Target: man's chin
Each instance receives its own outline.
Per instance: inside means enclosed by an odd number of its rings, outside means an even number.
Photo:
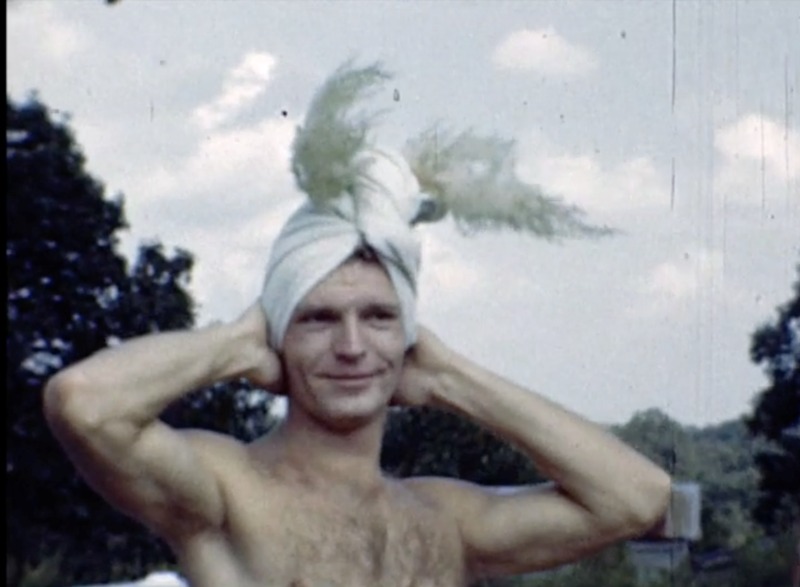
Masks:
[[[330,413],[325,417],[325,423],[329,428],[338,432],[353,432],[359,429],[378,423],[382,424],[388,409],[388,403],[383,404],[368,408],[361,409],[337,410]]]

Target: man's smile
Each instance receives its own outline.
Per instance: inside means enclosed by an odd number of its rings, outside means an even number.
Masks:
[[[346,372],[324,373],[320,377],[331,382],[338,387],[342,388],[359,389],[367,387],[375,380],[385,373],[385,370],[379,369],[368,371]]]

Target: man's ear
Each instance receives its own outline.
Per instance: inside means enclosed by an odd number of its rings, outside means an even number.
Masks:
[[[281,371],[281,389],[272,394],[277,395],[284,397],[289,397],[290,393],[288,379],[287,365],[284,354],[282,350],[276,352],[276,354],[280,363]]]

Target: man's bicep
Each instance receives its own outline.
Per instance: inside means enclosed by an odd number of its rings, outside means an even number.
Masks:
[[[174,430],[158,420],[145,431],[133,456],[133,464],[136,469],[142,467],[149,472],[142,480],[140,490],[154,508],[148,514],[155,518],[151,522],[172,531],[180,530],[179,525],[206,526],[220,527],[224,513],[222,497],[217,469],[214,464],[224,460],[226,455],[220,455],[220,450],[230,450],[231,440],[210,432]]]
[[[520,574],[550,568],[582,558],[609,544],[614,538],[603,533],[587,510],[564,496],[554,484],[511,487],[486,487],[455,480],[421,481],[425,492],[432,496],[457,519],[464,543],[468,566],[476,578]]]
[[[158,420],[139,430],[119,430],[88,439],[70,435],[61,439],[76,466],[88,483],[112,505],[146,525],[161,535],[178,532],[188,525],[207,525],[218,524],[222,515],[222,503],[217,479],[208,462],[209,440],[205,432],[176,431]],[[125,427],[133,425],[126,423],[107,425]]]
[[[471,517],[463,520],[462,529],[466,546],[471,557],[470,565],[477,576],[498,576],[519,574],[551,568],[574,561],[589,555],[608,545],[615,538],[605,533],[587,510],[567,497],[553,484],[547,484],[514,488],[474,488],[485,495],[481,510]]]

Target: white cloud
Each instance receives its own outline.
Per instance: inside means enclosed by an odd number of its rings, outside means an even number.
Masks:
[[[763,162],[770,173],[780,180],[794,179],[800,176],[800,133],[764,116],[757,114],[748,114],[737,121],[717,130],[715,136],[715,146],[726,158],[728,164],[733,165],[748,161]]]
[[[618,216],[619,212],[659,206],[668,206],[670,200],[668,179],[660,173],[651,159],[641,156],[633,157],[613,166],[604,166],[596,155],[582,154],[547,153],[553,148],[530,146],[522,151],[517,170],[521,179],[541,185],[549,192],[563,197],[567,203],[579,206],[591,215]]]
[[[272,77],[273,71],[277,63],[276,58],[267,52],[250,52],[244,56],[241,62],[229,72],[224,82],[221,93],[213,102],[197,107],[193,114],[194,121],[204,130],[209,130],[215,128],[231,119],[263,93]]]
[[[442,308],[442,302],[451,304],[466,297],[472,296],[485,280],[479,271],[479,267],[465,259],[459,249],[460,240],[456,238],[452,227],[447,221],[440,226],[432,226],[424,235],[422,247],[424,253],[420,282],[420,299],[423,304],[430,304]]]
[[[258,298],[271,246],[278,232],[287,218],[300,202],[299,198],[289,198],[278,204],[256,207],[247,214],[241,214],[238,221],[195,227],[182,233],[182,245],[193,252],[196,262],[192,274],[192,290],[199,307],[198,322],[202,324],[210,320],[233,320]],[[171,230],[173,235],[181,229],[177,226]]]
[[[717,303],[723,303],[727,300],[732,301],[737,295],[731,283],[725,283],[724,251],[695,246],[687,247],[680,260],[672,259],[666,260],[651,268],[648,274],[638,282],[639,303],[629,308],[633,315],[661,317],[672,314],[674,310],[685,310],[698,302],[701,297]]]
[[[651,293],[658,295],[665,295],[671,298],[678,299],[682,299],[694,295],[698,289],[700,280],[698,274],[684,266],[679,265],[673,262],[665,262],[654,268],[649,276],[646,289]]]
[[[126,246],[132,250],[138,240],[157,238],[169,245],[189,249],[196,256],[191,289],[199,307],[199,323],[214,319],[233,319],[257,298],[270,246],[282,224],[300,200],[290,169],[291,144],[296,128],[296,121],[279,117],[264,119],[248,127],[237,127],[213,132],[194,146],[194,150],[182,159],[159,162],[158,167],[126,183],[126,212],[135,233],[126,238]]]
[[[761,205],[776,204],[783,207],[787,195],[797,204],[800,191],[800,133],[768,117],[751,113],[730,124],[717,129],[715,133],[714,145],[723,158],[715,175],[715,184],[718,193],[728,201]]]
[[[27,50],[24,58],[28,67],[35,65],[39,68],[56,65],[63,65],[89,47],[90,41],[88,34],[84,29],[63,17],[54,3],[28,1],[15,5],[12,10],[7,4],[7,46],[24,45],[18,39],[37,39],[36,43],[24,43]],[[10,52],[6,60],[12,58]]]
[[[284,192],[293,191],[289,165],[291,146],[296,127],[294,121],[282,118],[268,118],[250,127],[233,129],[212,134],[200,143],[192,154],[181,162],[170,162],[159,167],[152,176],[145,178],[142,187],[136,191],[146,196],[148,202],[162,202],[166,199],[194,199],[199,193],[221,205],[224,200],[248,204],[252,199],[241,193],[243,188],[267,202],[271,196],[270,191]],[[238,190],[234,199],[230,190]]]
[[[548,75],[559,75],[568,76],[585,74],[597,68],[597,60],[585,49],[569,42],[557,33],[552,27],[534,30],[526,29],[513,32],[496,47],[491,58],[497,68],[518,71],[533,71]]]

